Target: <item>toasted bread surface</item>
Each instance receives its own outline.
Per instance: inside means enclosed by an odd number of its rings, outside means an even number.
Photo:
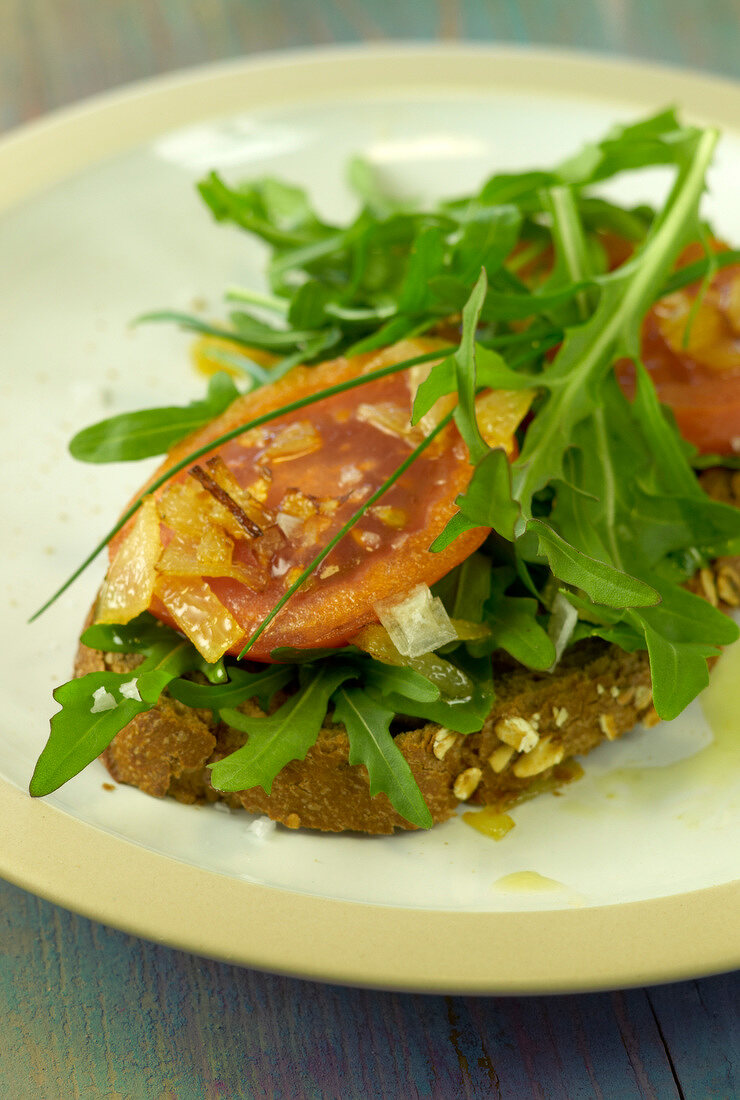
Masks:
[[[397,731],[395,741],[408,763],[436,824],[448,820],[461,802],[504,807],[553,788],[574,775],[567,763],[603,742],[619,738],[639,723],[650,727],[659,721],[653,706],[647,653],[630,653],[595,639],[572,646],[552,673],[528,670],[503,654],[494,659],[495,704],[481,731],[467,736],[452,733],[431,722]],[[366,767],[349,764],[349,743],[342,724],[327,722],[304,760],[291,761],[274,780],[269,796],[260,786],[229,795],[214,790],[208,766],[242,746],[247,736],[222,722],[208,710],[191,710],[164,692],[157,706],[133,719],[115,738],[102,757],[113,778],[157,797],[170,796],[184,803],[223,801],[231,807],[266,815],[286,826],[336,832],[348,830],[384,834],[411,827],[382,793],[371,797]],[[740,558],[721,558],[693,578],[688,587],[725,610],[740,607]],[[96,670],[129,671],[141,663],[141,656],[97,651],[80,644],[75,665],[77,677]],[[704,488],[717,499],[740,505],[740,472],[714,468],[701,475]],[[255,701],[240,706],[245,713],[262,714]]]

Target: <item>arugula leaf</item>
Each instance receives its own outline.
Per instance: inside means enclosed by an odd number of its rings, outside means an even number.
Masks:
[[[470,687],[468,694],[454,698],[442,696],[439,700],[426,702],[398,695],[394,692],[386,692],[379,696],[375,688],[370,688],[370,693],[397,713],[432,721],[461,734],[467,734],[479,731],[488,715],[495,695],[490,657],[479,657],[467,656],[461,648],[455,653],[455,663],[467,677]]]
[[[392,694],[417,702],[434,702],[441,697],[440,687],[418,671],[409,667],[387,665],[375,660],[367,660],[356,663],[358,679],[367,686],[375,688],[381,697]]]
[[[233,188],[214,172],[199,187],[214,216],[260,237],[271,247],[270,293],[231,290],[231,329],[173,312],[147,315],[231,341],[236,362],[259,385],[330,351],[360,353],[427,330],[463,310],[460,345],[435,365],[413,404],[415,424],[444,394],[457,393],[456,421],[475,465],[468,488],[457,500],[459,510],[433,545],[436,551],[473,526],[491,528],[492,573],[484,574],[488,557],[478,553],[438,586],[452,613],[488,624],[490,638],[454,646],[459,673],[470,687],[451,700],[420,670],[386,665],[351,652],[316,665],[317,653],[299,673],[295,653],[282,654],[290,663],[257,673],[206,666],[193,650],[182,657],[183,669],[205,672],[212,684],[193,684],[171,671],[165,652],[173,634],[144,620],[118,628],[93,627],[83,637],[96,647],[163,656],[161,666],[136,670],[142,700],[119,698],[121,684],[107,672],[97,681],[118,705],[90,715],[90,685],[64,689],[42,770],[60,772],[96,753],[128,707],[147,705],[168,682],[173,697],[219,710],[250,735],[246,745],[213,769],[236,786],[269,785],[285,759],[301,758],[316,738],[332,693],[345,709],[370,699],[367,720],[351,717],[359,747],[400,799],[403,785],[388,746],[390,712],[425,718],[465,733],[480,729],[491,704],[490,651],[501,647],[532,668],[549,668],[554,654],[541,605],[558,585],[581,616],[572,639],[596,635],[629,649],[648,648],[658,712],[671,717],[706,681],[706,659],[737,633],[734,624],[678,587],[699,563],[740,544],[738,511],[707,499],[696,484],[690,457],[638,360],[642,317],[655,298],[737,260],[738,253],[713,255],[676,272],[671,269],[685,242],[706,236],[697,209],[716,134],[681,125],[670,109],[613,131],[552,170],[497,175],[475,194],[420,210],[385,194],[371,167],[357,160],[349,171],[364,207],[347,227],[319,218],[304,189],[269,178]],[[72,445],[86,461],[126,460],[156,453],[220,412],[238,392],[232,381],[214,379],[204,402],[112,418],[79,434]],[[503,452],[487,449],[475,420],[475,396],[480,387],[537,390],[519,456],[510,466]],[[620,208],[587,188],[624,171],[664,163],[678,170],[663,211]],[[253,720],[233,709],[254,694],[264,705],[297,674],[301,688],[273,715]],[[637,244],[633,257],[611,273],[596,233],[614,231]],[[620,394],[611,365],[624,355],[636,361],[637,389],[631,404]],[[268,370],[249,362],[250,347],[281,352],[281,361]],[[359,687],[336,689],[349,678],[364,683]],[[560,342],[552,361],[544,353]]]
[[[442,266],[445,254],[445,243],[442,231],[437,226],[426,226],[416,236],[410,251],[408,263],[403,281],[399,289],[397,308],[399,312],[414,314],[421,312],[427,307],[429,300],[429,280]]]
[[[136,460],[164,453],[178,441],[218,416],[240,395],[232,380],[225,372],[217,372],[209,381],[207,397],[183,407],[176,406],[141,410],[105,419],[78,432],[69,443],[69,450],[76,459],[92,463]]]
[[[451,256],[450,268],[457,279],[469,286],[478,278],[481,269],[485,270],[489,278],[498,271],[513,252],[523,227],[522,213],[513,205],[502,205],[474,206],[462,220],[462,231]]]
[[[476,467],[465,492],[455,499],[460,512],[453,516],[444,530],[434,541],[430,547],[431,552],[438,552],[445,548],[463,531],[480,527],[490,527],[503,537],[512,542],[520,515],[520,507],[511,495],[511,475],[509,461],[502,448],[488,449]]]
[[[176,630],[166,626],[148,612],[144,612],[126,624],[119,625],[105,624],[94,624],[86,628],[81,636],[81,642],[91,648],[107,652],[137,653],[149,654],[154,647],[168,644],[174,649],[184,641],[183,636]],[[222,658],[214,663],[209,662],[191,645],[192,652],[188,655],[188,670],[202,672],[211,683],[218,684],[227,681],[228,675]]]
[[[693,153],[698,131],[682,126],[674,109],[670,108],[638,122],[616,126],[599,142],[588,144],[578,153],[562,162],[555,173],[561,182],[581,186],[599,181],[629,170],[640,169],[662,164],[685,164]]]
[[[491,205],[514,204],[519,208],[524,208],[530,211],[540,209],[539,197],[543,189],[557,182],[557,178],[552,172],[537,170],[520,173],[509,173],[499,174],[489,178],[484,184],[479,193],[473,200],[465,200],[466,206],[474,210],[481,206]]]
[[[237,707],[240,703],[256,698],[264,710],[268,708],[275,694],[294,679],[293,669],[288,665],[273,665],[260,672],[249,672],[238,667],[230,667],[228,673],[228,682],[216,684],[201,684],[185,679],[178,678],[169,683],[168,692],[173,698],[190,707],[210,709],[216,711]]]
[[[455,422],[468,448],[471,462],[475,464],[487,454],[488,448],[481,435],[477,424],[475,408],[475,399],[477,388],[475,335],[487,286],[487,276],[483,268],[463,310],[462,319],[462,333],[459,349],[453,355],[455,365],[456,385],[458,396],[458,405],[455,411]]]
[[[302,760],[316,741],[325,718],[329,699],[340,683],[354,675],[352,665],[327,663],[316,666],[303,666],[301,687],[274,714],[262,717],[249,716],[228,707],[220,711],[223,721],[248,735],[246,743],[236,751],[211,766],[211,781],[216,790],[237,791],[260,786],[269,794],[275,777],[287,763],[295,759]]]
[[[483,608],[491,593],[492,579],[491,559],[486,555],[476,551],[433,586],[432,592],[441,598],[450,617],[475,622],[483,622]]]
[[[156,704],[162,691],[172,680],[191,668],[193,649],[189,641],[178,637],[176,642],[166,641],[153,644],[145,661],[133,671],[124,673],[94,672],[60,686],[52,693],[63,708],[52,717],[49,739],[37,762],[29,787],[31,796],[42,796],[51,793],[81,771],[104,751],[116,734],[138,714],[150,709]],[[123,691],[126,684],[131,685],[130,691],[140,699],[132,698]],[[106,709],[99,709],[99,695],[102,691],[102,702],[111,705]]]
[[[596,279],[571,284],[549,292],[541,291],[529,293],[524,289],[519,293],[491,288],[487,291],[480,308],[480,318],[486,322],[523,321],[539,315],[546,315],[556,309],[573,302],[579,295],[597,285]],[[429,286],[437,301],[437,311],[444,314],[461,310],[470,296],[470,286],[454,276],[441,275],[430,280]]]
[[[403,204],[383,187],[376,168],[364,158],[356,155],[349,159],[347,167],[347,181],[350,187],[363,202],[366,208],[378,219],[386,218],[398,210],[403,208]]]
[[[537,387],[539,377],[514,369],[496,351],[477,342],[473,352],[475,363],[475,381],[477,386],[481,388],[520,390]],[[433,365],[427,377],[418,387],[414,402],[411,420],[412,424],[416,424],[429,412],[440,397],[457,392],[457,367],[455,355],[449,355]],[[533,343],[539,338],[528,337]],[[542,351],[546,350],[546,346],[542,345]]]
[[[613,566],[607,561],[591,556],[568,542],[554,530],[538,518],[527,521],[527,529],[537,536],[540,553],[546,558],[554,575],[566,583],[581,587],[595,603],[618,607],[657,604],[660,598],[653,586]]]
[[[736,640],[740,634],[735,622],[702,599],[677,586],[666,594],[660,608],[647,609],[640,614],[631,613],[629,621],[643,630],[654,676],[653,681],[653,702],[658,714],[665,719],[675,718],[708,683],[707,657],[720,655],[720,647]]]
[[[573,288],[579,281],[586,282],[584,275],[592,269],[591,253],[573,191],[570,187],[561,186],[548,189],[545,196],[545,207],[551,214],[555,262],[544,288]],[[579,320],[586,320],[595,304],[594,293],[596,289],[583,287],[574,295],[574,304]],[[562,324],[568,320],[564,316]]]
[[[514,571],[506,567],[495,569],[492,574],[491,594],[484,607],[484,617],[491,630],[491,637],[485,648],[489,651],[501,648],[526,667],[534,669],[545,670],[551,668],[556,657],[554,645],[538,618],[539,604],[537,600],[527,596],[507,594],[514,576]]]
[[[619,631],[637,632],[650,655],[655,707],[662,717],[673,717],[685,707],[707,677],[706,659],[738,635],[736,626],[730,619],[679,586],[695,570],[695,559],[701,550],[717,553],[727,550],[740,535],[740,513],[736,509],[707,498],[695,481],[671,424],[662,414],[640,367],[637,398],[630,405],[612,378],[605,385],[609,420],[603,409],[579,426],[573,438],[576,448],[565,458],[565,481],[558,486],[552,522],[563,535],[588,553],[648,580],[660,597],[660,606],[637,608],[611,616],[594,591],[591,612],[581,603],[579,612],[614,623],[615,627],[600,634],[608,640],[625,642]]]
[[[242,347],[246,353],[253,350],[254,344],[240,335],[237,331],[230,327],[209,323],[194,315],[174,310],[167,309],[151,311],[140,315],[134,319],[134,324],[153,323],[174,323],[186,330],[205,336],[211,336]],[[272,376],[256,364],[249,366],[245,363],[245,367],[258,381],[263,382]]]
[[[368,693],[376,697],[396,713],[422,719],[427,722],[434,722],[452,731],[465,735],[480,731],[490,711],[494,696],[493,692],[476,686],[475,694],[468,699],[452,700],[441,698],[436,701],[424,702],[390,692],[380,694],[371,686]]]
[[[717,140],[716,132],[709,130],[701,133],[694,143],[694,156],[680,172],[665,206],[642,247],[631,260],[603,279],[599,304],[587,322],[568,331],[560,351],[551,365],[538,379],[550,396],[529,428],[521,455],[513,465],[514,495],[527,513],[534,493],[562,474],[563,459],[575,427],[598,408],[601,382],[619,357],[638,358],[640,325],[653,296],[653,287],[660,284],[684,244],[696,232],[698,203],[704,187],[704,176]]]
[[[395,810],[409,822],[421,828],[430,828],[434,822],[409,766],[390,733],[390,725],[395,716],[395,712],[383,706],[360,688],[342,686],[333,696],[335,719],[345,725],[349,741],[349,764],[354,765],[362,764],[367,768],[370,785],[370,795],[374,796],[381,792],[387,794]]]
[[[199,192],[217,221],[230,221],[277,248],[295,248],[322,238],[329,229],[314,213],[304,189],[268,177],[237,188],[230,187],[216,171],[212,173],[197,185]]]
[[[611,233],[627,241],[639,243],[644,239],[656,212],[651,207],[643,205],[633,208],[625,208],[607,200],[602,196],[589,195],[580,192],[578,204],[583,225],[587,230]]]
[[[93,624],[84,630],[80,640],[91,648],[107,652],[144,653],[152,646],[164,640],[182,640],[182,636],[165,625],[148,613],[144,612],[126,624],[117,625],[107,624]]]

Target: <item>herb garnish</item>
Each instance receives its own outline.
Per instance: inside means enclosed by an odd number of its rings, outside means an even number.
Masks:
[[[657,713],[673,718],[707,682],[707,660],[739,633],[731,620],[681,587],[698,563],[740,547],[738,510],[708,499],[697,485],[690,456],[639,361],[640,324],[652,301],[740,259],[740,252],[727,252],[672,270],[685,243],[707,238],[697,212],[717,134],[682,125],[672,110],[612,132],[554,169],[493,176],[476,194],[420,209],[382,194],[368,165],[355,160],[350,175],[363,207],[350,226],[333,226],[317,216],[302,189],[269,179],[234,189],[213,172],[199,187],[214,216],[258,236],[271,247],[269,295],[236,288],[226,296],[234,306],[226,326],[167,310],[146,316],[231,340],[248,389],[277,377],[295,363],[369,350],[444,325],[462,311],[462,336],[419,388],[414,408],[416,423],[443,394],[457,394],[455,420],[476,468],[456,514],[431,548],[437,551],[470,527],[489,526],[496,536],[434,587],[452,615],[485,623],[488,638],[445,647],[445,657],[472,685],[467,698],[452,698],[415,670],[384,664],[349,648],[300,662],[286,653],[286,662],[259,673],[233,666],[214,684],[195,684],[182,677],[203,664],[181,636],[115,634],[146,660],[135,672],[141,700],[119,696],[121,683],[105,672],[94,683],[109,692],[115,705],[90,719],[92,682],[74,681],[55,693],[62,705],[32,783],[32,794],[47,793],[90,761],[133,714],[154,704],[164,685],[177,700],[212,709],[249,735],[244,747],[212,768],[213,785],[229,791],[260,784],[268,791],[278,769],[311,749],[329,707],[348,730],[351,762],[367,765],[372,794],[383,790],[406,820],[425,827],[431,820],[390,731],[395,714],[424,718],[465,734],[480,729],[493,699],[490,653],[501,647],[531,668],[549,669],[556,655],[546,624],[556,595],[580,615],[571,640],[596,635],[628,649],[648,649]],[[187,407],[126,414],[80,432],[73,445],[75,456],[95,462],[153,455],[213,416],[237,391],[217,375],[205,401]],[[514,462],[486,446],[475,418],[475,396],[483,387],[536,390],[533,414]],[[662,211],[621,208],[590,188],[620,173],[653,165],[673,167],[676,178]],[[327,389],[252,422],[190,454],[147,488],[149,492],[228,438],[329,395],[440,355],[439,351]],[[274,692],[293,683],[297,688],[273,714],[252,719],[234,708],[251,696],[269,708]],[[636,362],[637,390],[632,403],[624,397],[610,368],[621,355]],[[610,272],[604,242],[609,232],[633,243],[633,256]],[[271,369],[249,362],[250,347],[281,356]],[[329,550],[324,550],[285,596],[298,586]],[[88,632],[83,639],[103,649],[103,637]],[[102,542],[57,594],[101,551]],[[139,499],[104,540],[131,518]]]

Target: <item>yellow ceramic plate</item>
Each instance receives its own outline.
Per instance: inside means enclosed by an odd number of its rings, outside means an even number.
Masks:
[[[709,711],[726,692],[694,705],[676,724],[631,736],[589,757],[586,777],[558,798],[547,796],[515,810],[516,828],[498,844],[456,819],[425,834],[381,838],[303,835],[277,829],[264,837],[247,816],[156,801],[128,788],[105,789],[107,775],[97,763],[47,801],[32,801],[24,791],[48,729],[52,688],[69,677],[78,629],[103,572],[101,562],[33,627],[25,619],[85,555],[147,472],[138,465],[104,469],[77,465],[66,455],[66,441],[77,428],[122,409],[184,401],[203,390],[188,361],[188,338],[166,327],[129,327],[131,318],[154,307],[191,308],[195,299],[216,315],[227,284],[262,285],[263,252],[233,230],[213,226],[192,184],[213,166],[232,178],[277,173],[308,186],[328,216],[350,216],[354,204],[342,181],[343,165],[354,152],[368,156],[395,187],[416,195],[459,194],[495,170],[550,164],[612,125],[678,101],[690,117],[725,129],[706,209],[726,238],[740,241],[737,181],[740,176],[740,88],[702,77],[580,56],[483,48],[395,47],[270,56],[153,81],[49,117],[0,142],[0,260],[5,316],[0,411],[5,452],[2,530],[4,627],[14,651],[4,658],[0,714],[0,874],[65,906],[153,940],[232,962],[325,980],[412,990],[486,993],[574,991],[696,976],[734,967],[740,960],[736,840],[740,818],[737,719]],[[618,192],[626,200],[656,197],[666,180],[651,171]],[[732,683],[731,655],[717,672]]]

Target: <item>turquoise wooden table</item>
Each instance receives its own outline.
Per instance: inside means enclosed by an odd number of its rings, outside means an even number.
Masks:
[[[231,967],[140,940],[75,915],[5,883],[0,888],[0,1096],[14,1098],[129,1097],[144,1100],[249,1097],[418,1097],[589,1098],[720,1098],[730,1100],[739,1094],[738,977],[723,975],[659,987],[570,996],[489,998],[400,994],[342,988]],[[740,78],[740,7],[737,0],[706,0],[700,17],[696,0],[488,0],[438,0],[405,5],[385,0],[5,0],[0,5],[0,129],[6,129],[89,94],[168,70],[275,48],[402,38],[512,42],[586,49],[686,66]]]

